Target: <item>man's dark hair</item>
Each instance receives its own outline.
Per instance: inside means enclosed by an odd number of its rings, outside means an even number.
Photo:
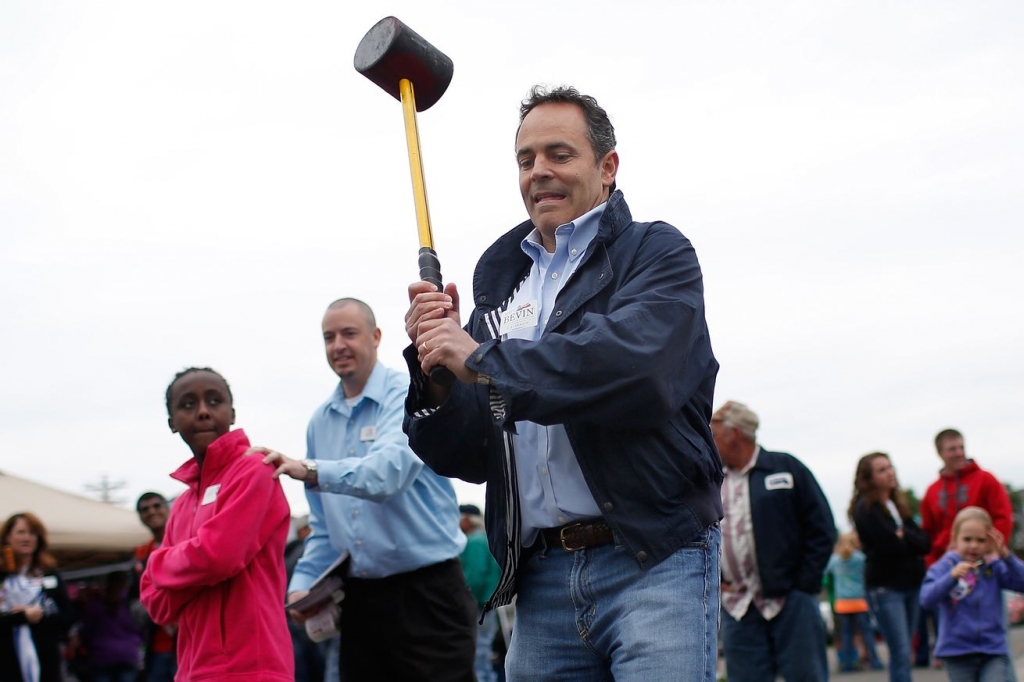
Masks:
[[[233,396],[229,385],[225,378],[218,372],[208,367],[189,367],[177,373],[166,389],[165,396],[165,402],[168,416],[172,416],[172,411],[170,402],[172,389],[178,380],[187,375],[200,372],[207,372],[215,375],[221,379],[226,387],[229,400],[233,403]]]
[[[151,491],[142,494],[138,499],[136,503],[136,511],[139,512],[143,503],[148,500],[153,499],[158,499],[166,505],[167,501],[165,497],[159,493]]]
[[[614,128],[606,112],[592,96],[582,94],[572,86],[560,86],[550,90],[540,85],[536,85],[531,88],[528,98],[521,103],[520,112],[520,126],[527,115],[537,106],[548,103],[568,103],[581,107],[588,127],[588,137],[595,155],[597,163],[609,152],[617,148]],[[611,191],[615,189],[613,184]]]
[[[473,504],[463,504],[459,506],[459,510],[460,514],[466,515],[477,516],[482,516],[482,512],[478,506]]]

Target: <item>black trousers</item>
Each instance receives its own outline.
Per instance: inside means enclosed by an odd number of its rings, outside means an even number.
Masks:
[[[347,578],[344,585],[345,596],[341,604],[341,632],[340,665],[342,679],[346,682],[474,682],[473,664],[475,654],[476,604],[466,583],[459,559],[452,559],[410,572],[379,579]]]

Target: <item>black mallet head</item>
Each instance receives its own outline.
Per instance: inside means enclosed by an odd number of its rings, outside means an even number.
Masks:
[[[400,101],[399,81],[406,78],[412,83],[415,93],[416,111],[421,112],[427,110],[441,98],[450,83],[453,73],[453,64],[452,60],[395,17],[386,17],[373,26],[358,44],[354,58],[354,68]]]

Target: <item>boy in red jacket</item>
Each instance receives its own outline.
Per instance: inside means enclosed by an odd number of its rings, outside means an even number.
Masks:
[[[994,527],[1006,538],[1012,538],[1013,514],[1011,502],[1005,488],[994,475],[978,466],[977,462],[966,457],[962,433],[954,429],[944,429],[935,438],[936,449],[944,465],[937,480],[929,486],[920,504],[921,526],[932,539],[932,549],[925,559],[926,566],[930,566],[947,552],[950,546],[953,521],[959,511],[967,506],[979,506],[990,514]]]
[[[178,623],[178,679],[194,682],[205,680],[252,680],[293,682],[294,662],[284,608],[285,571],[282,559],[291,516],[279,481],[273,478],[273,466],[263,464],[258,457],[242,457],[250,443],[242,430],[230,431],[235,417],[230,389],[222,376],[209,368],[189,368],[178,374],[166,391],[170,431],[180,434],[195,456],[171,475],[189,487],[174,503],[162,545],[151,554],[141,581],[141,600],[154,621],[160,624]]]

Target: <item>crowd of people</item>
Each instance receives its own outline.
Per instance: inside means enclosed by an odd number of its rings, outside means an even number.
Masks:
[[[370,305],[350,297],[329,303],[320,322],[326,358],[339,383],[309,420],[304,457],[253,444],[235,422],[232,390],[223,375],[205,366],[179,371],[165,391],[168,425],[188,447],[189,459],[171,475],[187,488],[172,504],[155,492],[141,497],[136,508],[154,540],[138,550],[132,575],[115,577],[76,615],[47,549],[45,527],[29,513],[5,523],[0,682],[47,682],[59,679],[59,641],[77,618],[83,622],[81,646],[93,656],[92,680],[128,680],[141,668],[149,680],[302,680],[472,682],[507,678],[516,682],[716,680],[719,633],[731,682],[826,681],[830,674],[818,601],[825,571],[835,574],[844,631],[867,625],[872,612],[888,645],[891,680],[909,679],[910,644],[919,602],[939,613],[936,652],[954,680],[988,679],[1007,659],[1005,631],[992,622],[998,587],[1017,585],[1022,571],[1004,544],[1012,522],[1005,490],[964,455],[962,435],[944,430],[935,441],[945,469],[923,499],[920,526],[909,512],[888,455],[873,452],[858,463],[850,512],[863,552],[849,536],[838,544],[832,511],[810,469],[795,456],[760,446],[758,414],[735,400],[711,411],[718,366],[705,321],[702,273],[692,244],[671,224],[636,221],[616,183],[619,162],[613,125],[596,100],[569,87],[535,88],[521,105],[515,150],[521,196],[530,218],[498,238],[477,262],[471,308],[463,317],[458,286],[408,285],[406,372],[384,366],[376,355],[382,334]],[[310,511],[302,542],[288,545],[290,513],[278,478],[302,481]],[[502,667],[492,665],[495,615],[515,600],[516,618]],[[487,485],[485,510],[458,505],[450,477]],[[333,570],[343,574],[342,585],[320,590]],[[854,665],[845,635],[843,665]]]
[[[1024,591],[1024,564],[1010,553],[1005,540],[1012,531],[1012,511],[1006,491],[996,478],[966,457],[960,432],[945,430],[935,439],[944,467],[921,501],[920,515],[927,525],[917,523],[887,453],[871,452],[858,460],[847,516],[855,529],[834,539],[832,514],[810,471],[791,455],[764,450],[757,441],[758,416],[745,405],[730,400],[712,415],[710,426],[724,465],[722,541],[722,636],[729,680],[823,680],[829,677],[817,603],[823,574],[832,579],[840,672],[887,666],[892,681],[912,680],[912,647],[921,608],[938,616],[934,654],[954,680],[1013,680],[1001,590]],[[135,507],[141,521],[153,534],[152,540],[136,549],[134,571],[110,573],[102,585],[72,601],[49,552],[45,526],[33,513],[16,514],[3,523],[0,600],[0,680],[62,681],[62,641],[73,632],[74,673],[81,682],[163,682],[175,679],[180,650],[183,671],[212,665],[211,642],[222,652],[224,668],[210,677],[222,677],[244,660],[259,668],[247,671],[255,679],[292,679],[304,682],[346,679],[338,669],[338,652],[327,643],[312,642],[298,618],[289,624],[290,639],[275,641],[275,656],[267,656],[257,627],[243,630],[258,643],[230,643],[224,621],[265,619],[267,641],[285,617],[272,588],[289,580],[306,550],[312,526],[300,525],[298,537],[285,548],[280,524],[224,522],[235,536],[248,526],[256,539],[233,538],[244,557],[218,550],[204,557],[204,544],[223,545],[227,539],[212,534],[216,527],[179,513],[179,528],[200,528],[190,543],[175,539],[168,501],[157,492],[141,495]],[[492,650],[497,630],[495,612],[484,607],[500,581],[501,569],[488,548],[481,509],[474,505],[460,505],[458,526],[466,538],[459,562],[479,620],[472,672],[480,682],[499,680]],[[200,447],[219,442],[234,448],[229,460],[260,471],[264,466],[257,457],[243,458],[248,442],[221,441],[233,417],[228,383],[210,369],[184,371],[172,384],[169,406],[177,400],[220,403],[221,422],[209,436],[190,433],[195,464],[216,462],[217,451]],[[145,595],[158,580],[162,590],[188,593],[179,611]],[[221,561],[242,569],[214,584],[220,602],[211,606],[195,598],[214,574],[233,573]],[[266,510],[268,499],[245,495],[261,511],[245,510],[246,518],[271,518],[287,524],[286,512]],[[257,558],[267,543],[260,536],[277,536],[262,570],[277,579],[265,581]],[[226,602],[226,581],[246,612],[236,614]],[[889,652],[885,664],[875,648],[875,623]],[[193,553],[174,567],[164,547]],[[186,510],[205,507],[195,495],[183,498]],[[261,449],[254,451],[280,463],[286,458]],[[194,647],[176,647],[179,631]],[[189,428],[185,419],[172,419],[172,429]],[[185,671],[179,679],[203,679]],[[269,499],[276,500],[279,486],[273,485]],[[230,489],[216,488],[213,495],[230,494]],[[280,671],[267,673],[268,660]]]
[[[998,596],[1002,590],[1020,590],[1021,563],[1007,548],[1013,525],[1012,505],[1004,485],[966,456],[962,434],[954,429],[941,430],[934,442],[943,465],[937,480],[927,490],[920,504],[920,525],[911,510],[887,453],[871,452],[858,460],[847,517],[855,530],[836,538],[833,514],[812,473],[793,455],[764,450],[755,438],[760,419],[745,404],[729,401],[713,414],[710,425],[724,466],[722,540],[722,643],[729,682],[756,682],[780,677],[790,682],[827,680],[830,674],[823,623],[817,611],[824,575],[831,577],[834,610],[840,633],[839,671],[859,670],[861,658],[853,636],[859,631],[867,666],[878,670],[885,666],[875,649],[874,621],[886,645],[891,682],[912,680],[912,644],[917,634],[920,649],[929,652],[927,630],[918,629],[922,606],[938,622],[934,655],[953,681],[1015,680],[1008,642],[1005,613]]]

